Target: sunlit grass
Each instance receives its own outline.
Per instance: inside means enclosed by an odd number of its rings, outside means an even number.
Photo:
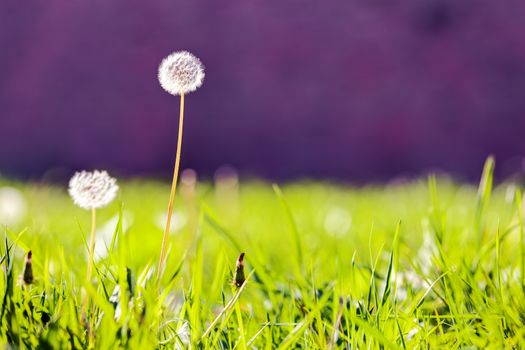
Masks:
[[[97,252],[100,256],[94,272],[98,284],[86,284],[86,243],[90,226],[90,214],[73,205],[62,187],[0,181],[21,191],[28,202],[25,219],[6,228],[6,239],[1,250],[3,272],[0,277],[0,341],[24,348],[47,347],[58,348],[186,348],[190,342],[194,348],[224,349],[333,348],[518,348],[525,344],[525,298],[523,284],[523,221],[519,188],[504,183],[492,189],[492,166],[488,165],[481,186],[459,185],[444,178],[357,188],[314,182],[278,186],[257,182],[216,184],[199,183],[194,187],[182,183],[181,194],[175,201],[176,224],[172,228],[167,263],[159,294],[155,277],[164,223],[167,185],[149,181],[121,182],[120,197],[98,215]],[[34,283],[25,285],[19,278],[24,268],[24,254],[32,249]],[[245,253],[245,283],[240,288],[233,283],[236,261],[241,251]],[[86,319],[80,313],[83,286],[91,298]]]

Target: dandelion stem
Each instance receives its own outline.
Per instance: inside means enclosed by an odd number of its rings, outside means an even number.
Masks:
[[[94,206],[91,210],[92,215],[91,230],[89,248],[89,254],[87,270],[86,277],[87,284],[90,284],[92,275],[94,256],[95,237],[96,229],[96,209]],[[82,313],[86,318],[87,323],[87,314],[86,312],[89,300],[88,295],[86,290],[84,290],[84,294],[82,304]]]
[[[159,284],[163,273],[166,255],[168,237],[171,224],[171,219],[178,178],[179,171],[181,150],[182,144],[183,124],[184,116],[184,94],[182,91],[180,94],[180,110],[179,123],[178,138],[176,156],[175,164],[168,207],[167,214],[166,224],[163,237],[158,269],[157,275],[157,279]]]
[[[87,271],[86,277],[88,284],[91,280],[93,267],[94,255],[95,242],[96,226],[96,208],[92,208],[92,214],[91,233],[89,247],[89,257]]]

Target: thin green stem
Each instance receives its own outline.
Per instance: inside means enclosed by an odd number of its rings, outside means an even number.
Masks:
[[[92,216],[91,225],[91,230],[89,248],[89,257],[86,278],[88,284],[91,280],[93,268],[94,256],[95,241],[96,229],[96,209],[92,208],[91,212]]]
[[[157,281],[160,286],[160,281],[164,271],[165,260],[167,251],[167,242],[170,230],[174,199],[176,191],[177,185],[180,162],[181,149],[182,145],[183,126],[184,114],[184,94],[185,93],[181,92],[180,97],[180,110],[179,123],[178,138],[176,156],[170,195],[168,207],[167,211],[167,215],[166,224],[163,237],[157,273]]]
[[[522,196],[521,191],[517,190],[515,193],[515,201],[516,205],[518,222],[519,226],[520,240],[520,272],[522,288],[525,286],[525,233],[523,225],[523,217],[522,200]]]

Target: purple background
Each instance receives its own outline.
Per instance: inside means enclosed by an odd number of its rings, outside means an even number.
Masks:
[[[462,178],[478,178],[484,158],[490,153],[496,154],[500,176],[521,171],[525,152],[525,2],[521,0],[405,0],[262,1],[74,0],[63,1],[7,0],[0,2],[0,172],[22,176],[40,176],[86,168],[108,168],[120,174],[151,174],[169,177],[175,153],[179,99],[162,91],[156,77],[158,64],[169,52],[185,49],[200,57],[207,69],[204,86],[188,96],[182,166],[195,168],[199,173],[210,175],[221,164],[231,164],[245,174],[274,178],[325,177],[352,180],[379,180],[401,175],[416,175],[428,170],[442,169]]]

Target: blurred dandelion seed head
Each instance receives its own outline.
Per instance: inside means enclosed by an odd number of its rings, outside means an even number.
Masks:
[[[186,226],[188,219],[186,213],[179,210],[174,210],[172,214],[172,219],[170,223],[170,227],[169,230],[170,234],[176,233],[182,230]],[[164,212],[157,214],[155,220],[155,224],[160,228],[164,228],[167,218],[167,213]]]
[[[84,209],[102,208],[114,200],[119,189],[115,179],[110,176],[106,171],[100,171],[96,170],[92,172],[86,171],[78,172],[72,177],[69,183],[69,193],[75,204]]]
[[[194,187],[196,185],[197,181],[197,174],[195,170],[191,169],[186,169],[184,170],[183,170],[180,176],[181,178],[181,184],[184,186],[190,187]]]
[[[327,233],[328,233],[335,237],[341,237],[348,233],[351,227],[352,223],[352,218],[349,212],[345,209],[341,207],[331,207],[326,214],[324,222],[324,227]]]
[[[204,67],[200,60],[192,54],[186,51],[179,51],[171,54],[163,59],[159,67],[158,73],[158,77],[160,84],[164,90],[173,95],[179,95],[182,93],[186,94],[190,92],[194,91],[202,85],[204,77]]]
[[[24,197],[21,192],[16,189],[12,187],[2,187],[0,190],[0,226],[5,225],[9,226],[18,224],[22,220],[25,215],[27,206],[26,201]]]
[[[97,262],[107,257],[110,252],[110,248],[113,238],[115,238],[114,244],[118,244],[118,238],[123,234],[127,233],[133,222],[134,217],[132,213],[128,211],[123,211],[121,219],[121,224],[122,230],[119,235],[114,237],[115,230],[119,224],[119,214],[115,215],[105,222],[96,232],[94,254],[93,259]]]

